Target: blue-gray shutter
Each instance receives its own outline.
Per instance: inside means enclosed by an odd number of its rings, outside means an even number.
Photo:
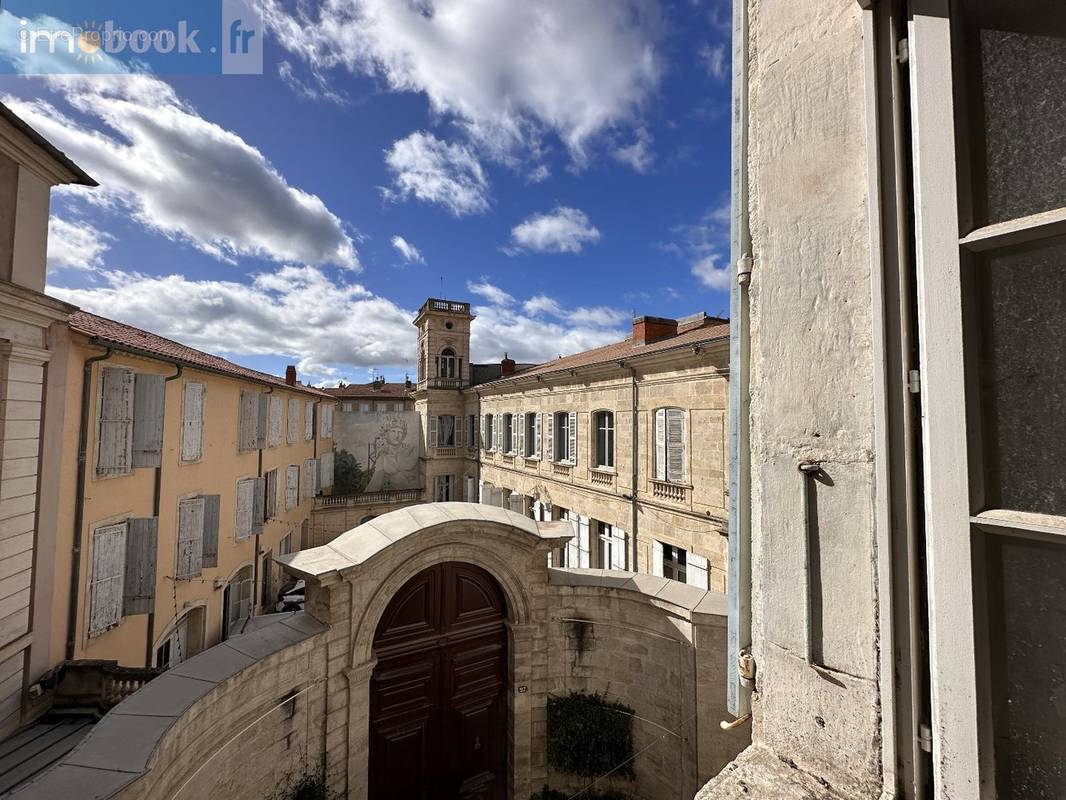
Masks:
[[[132,464],[133,468],[144,467],[161,467],[163,436],[165,377],[161,375],[145,374],[139,373],[135,375],[132,456]]]
[[[123,616],[127,616],[151,613],[154,607],[156,578],[158,532],[158,517],[129,519],[125,547],[125,570],[123,594]]]
[[[266,473],[265,478],[265,508],[264,515],[266,519],[271,519],[277,516],[278,512],[278,504],[277,500],[278,492],[278,469],[276,468]]]
[[[204,510],[204,527],[202,539],[202,567],[218,567],[218,544],[220,509],[220,495],[211,495],[202,497],[205,503]]]
[[[265,521],[266,503],[266,489],[267,483],[265,478],[260,477],[254,480],[253,522],[253,533],[261,533]]]

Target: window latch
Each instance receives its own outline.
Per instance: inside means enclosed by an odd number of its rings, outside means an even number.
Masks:
[[[928,753],[932,753],[932,743],[931,728],[929,724],[925,723],[921,723],[918,728],[918,743],[921,750]]]
[[[901,64],[906,64],[909,60],[909,40],[906,38],[902,38],[897,44],[896,61]]]
[[[908,371],[908,382],[907,387],[910,394],[919,394],[921,389],[920,371],[916,369],[912,369]]]

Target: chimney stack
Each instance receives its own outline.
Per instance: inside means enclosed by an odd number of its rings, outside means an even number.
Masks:
[[[513,360],[505,353],[505,355],[501,362],[501,375],[505,377],[515,374],[516,368],[516,362]]]
[[[632,340],[635,344],[649,344],[671,338],[677,335],[678,327],[678,322],[672,319],[647,316],[640,316],[633,319]]]
[[[293,365],[288,365],[286,368],[285,381],[288,386],[295,386],[297,383],[297,378],[296,367]]]

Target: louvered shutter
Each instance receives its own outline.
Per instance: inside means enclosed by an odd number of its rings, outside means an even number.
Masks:
[[[576,412],[569,412],[568,421],[569,432],[568,453],[568,462],[571,464],[577,464],[577,416]]]
[[[319,407],[320,417],[320,422],[319,426],[321,438],[332,438],[332,430],[333,408],[332,404],[322,402]]]
[[[315,401],[306,401],[305,406],[305,433],[304,437],[307,442],[314,438],[314,413]]]
[[[287,402],[287,442],[294,445],[299,439],[299,423],[300,401],[295,398],[289,398]]]
[[[685,421],[684,412],[680,409],[668,409],[666,417],[667,471],[667,480],[671,482],[683,483],[685,479]]]
[[[265,483],[264,515],[265,519],[271,519],[277,517],[278,505],[277,499],[278,487],[278,471],[276,468],[267,472],[264,477]]]
[[[197,461],[203,456],[203,434],[204,384],[197,382],[187,382],[184,388],[183,418],[182,425],[182,450],[181,457],[183,461]]]
[[[468,444],[468,446],[476,449],[479,446],[480,438],[479,434],[480,430],[477,426],[476,415],[471,415],[471,440]]]
[[[554,415],[546,413],[543,415],[545,426],[545,438],[546,456],[550,461],[555,461],[554,438],[554,432],[555,424]]]
[[[525,420],[526,418],[524,414],[516,414],[515,417],[518,426],[517,433],[517,453],[522,456],[526,455],[525,446]]]
[[[122,615],[127,616],[151,613],[154,607],[157,555],[158,529],[158,518],[136,518],[128,520],[128,526],[125,547],[123,602]]]
[[[259,393],[242,389],[240,399],[239,451],[256,450],[259,401]]]
[[[244,479],[237,482],[236,503],[235,536],[238,541],[246,538],[252,533],[253,527],[255,496],[255,479]]]
[[[175,576],[180,579],[196,576],[201,573],[202,562],[205,501],[202,497],[184,499],[179,502],[178,520],[177,560]]]
[[[686,583],[704,590],[708,589],[708,561],[705,557],[689,552],[686,561]]]
[[[655,412],[655,476],[656,480],[665,481],[667,477],[666,417],[666,409],[660,409]]]
[[[438,417],[435,415],[429,415],[428,419],[429,423],[428,427],[427,450],[440,446],[438,439],[439,423]]]
[[[261,533],[266,517],[266,481],[265,477],[254,478],[253,516],[253,533]]]
[[[457,416],[453,418],[453,425],[455,441],[455,446],[458,448],[464,448],[465,431],[465,427],[463,423],[464,418],[461,416]]]
[[[318,467],[318,482],[317,486],[319,490],[332,489],[334,476],[334,454],[331,450],[320,455]]]
[[[498,453],[502,453],[503,437],[503,429],[504,427],[502,415],[493,415],[494,450]]]
[[[612,526],[611,531],[610,564],[609,569],[626,570],[626,535],[625,531]]]
[[[220,511],[220,495],[209,495],[203,497],[204,505],[204,515],[202,539],[202,567],[218,567],[218,546]]]
[[[258,404],[256,424],[256,442],[255,449],[264,449],[267,445],[271,395],[260,393],[258,396]]]
[[[132,370],[109,367],[104,367],[102,371],[100,387],[100,413],[97,448],[97,464],[96,471],[98,475],[115,475],[128,473],[132,467],[132,446],[134,399],[134,374]]]
[[[132,467],[161,467],[162,457],[164,410],[165,377],[161,375],[135,374]]]
[[[299,502],[299,467],[295,465],[290,465],[286,469],[285,507],[287,511],[297,507]]]
[[[283,436],[282,428],[283,424],[283,398],[276,395],[269,395],[269,421],[268,446],[273,447],[279,446],[282,442]]]
[[[657,541],[652,541],[652,574],[659,577],[663,577],[663,551],[662,544]]]
[[[313,458],[309,458],[304,460],[303,489],[303,496],[306,498],[314,498],[317,493],[317,461]]]
[[[119,624],[122,611],[127,523],[99,527],[93,532],[92,571],[90,580],[89,635],[101,633]]]
[[[539,413],[534,413],[534,456],[539,458],[542,457],[542,420],[543,414]]]

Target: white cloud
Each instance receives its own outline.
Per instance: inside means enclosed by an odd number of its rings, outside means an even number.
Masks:
[[[660,249],[689,262],[690,272],[707,288],[724,291],[730,290],[732,278],[729,265],[729,230],[731,215],[730,205],[727,201],[723,205],[707,210],[695,223],[677,226],[672,230],[674,240],[659,244]]]
[[[320,4],[299,4],[291,14],[279,0],[263,0],[266,21],[284,48],[304,59],[319,77],[336,67],[381,77],[391,90],[425,93],[435,114],[452,116],[464,125],[472,137],[499,158],[519,148],[535,147],[546,131],[559,135],[577,163],[585,161],[587,141],[603,130],[631,123],[659,82],[662,67],[655,49],[661,30],[657,4],[649,0],[543,0],[533,3],[502,3],[497,0],[325,0]]]
[[[109,243],[113,237],[85,221],[70,221],[54,216],[49,219],[47,262],[48,270],[70,268],[84,270],[95,270],[103,267],[103,255],[110,247]]]
[[[510,294],[489,282],[487,278],[483,276],[479,282],[468,282],[467,287],[468,291],[484,298],[491,304],[495,306],[508,306],[514,304],[515,298]]]
[[[417,263],[424,264],[425,260],[419,249],[399,235],[394,235],[391,240],[392,246],[397,250],[407,263]]]
[[[535,363],[552,360],[559,355],[567,355],[623,340],[629,332],[620,327],[606,327],[601,324],[606,318],[597,319],[592,316],[562,314],[556,318],[548,318],[542,314],[533,315],[526,311],[526,306],[491,304],[474,308],[476,318],[471,327],[472,354],[476,361],[498,362],[505,352],[516,361]]]
[[[721,258],[718,254],[712,254],[699,259],[691,267],[692,274],[698,278],[703,284],[709,288],[725,291],[729,291],[731,284],[731,277],[728,264],[718,265]]]
[[[386,153],[386,163],[393,175],[395,190],[385,189],[386,197],[395,198],[415,197],[423,201],[441,204],[457,217],[484,212],[488,209],[488,183],[481,165],[472,151],[462,144],[445,142],[426,132],[415,132],[403,139],[396,141]]]
[[[577,209],[561,206],[546,214],[535,214],[512,229],[512,244],[508,252],[513,253],[523,250],[538,252],[573,253],[580,253],[585,243],[594,243],[601,238],[600,232],[590,222],[585,213]]]
[[[572,309],[566,309],[557,300],[541,293],[525,301],[522,305],[523,311],[528,315],[535,317],[539,315],[550,316],[561,320],[565,320],[580,326],[596,328],[616,328],[630,321],[628,315],[623,311],[604,306],[590,307],[579,307]]]
[[[331,264],[350,269],[360,268],[355,247],[341,220],[316,196],[289,185],[262,153],[235,133],[205,119],[177,95],[169,84],[149,75],[50,77],[41,84],[83,117],[77,120],[48,100],[5,97],[4,102],[95,177],[102,185],[92,190],[71,190],[92,203],[119,208],[148,228],[171,239],[183,241],[226,262],[245,256],[309,264]],[[85,122],[99,122],[100,130]]]
[[[558,317],[561,317],[564,313],[562,308],[556,300],[546,295],[541,294],[533,297],[523,303],[523,309],[528,315],[547,314]]]
[[[653,136],[643,127],[638,129],[636,139],[632,144],[616,148],[612,154],[616,160],[629,165],[636,171],[640,173],[645,173],[649,171],[655,159],[655,155],[652,146]]]
[[[714,79],[723,81],[727,78],[729,65],[726,43],[719,43],[714,45],[705,45],[699,49],[699,57],[703,62],[708,76]]]

